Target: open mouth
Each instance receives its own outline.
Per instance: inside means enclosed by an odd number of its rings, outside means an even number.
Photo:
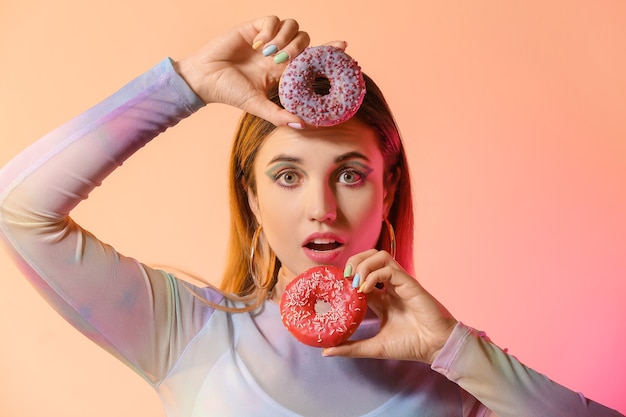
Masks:
[[[316,239],[310,242],[305,245],[308,249],[315,251],[330,251],[339,248],[342,244],[332,239],[325,239]]]

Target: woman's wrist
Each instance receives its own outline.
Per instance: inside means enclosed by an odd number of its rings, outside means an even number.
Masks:
[[[202,99],[205,104],[209,104],[206,98],[202,93],[201,95],[200,86],[204,84],[202,84],[202,78],[199,72],[196,68],[194,64],[188,59],[184,59],[179,61],[173,61],[173,66],[175,70],[179,75],[194,92]]]
[[[457,320],[452,319],[449,324],[445,331],[441,332],[437,339],[437,342],[433,343],[434,349],[432,349],[430,354],[428,357],[427,363],[431,365],[433,363],[448,341],[452,333],[458,324]]]

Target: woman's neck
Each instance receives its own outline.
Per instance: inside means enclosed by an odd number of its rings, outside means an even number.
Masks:
[[[278,272],[277,276],[277,280],[276,284],[272,290],[269,295],[269,299],[275,303],[279,304],[284,290],[286,286],[289,282],[295,278],[295,274],[294,274],[283,266],[281,266]]]

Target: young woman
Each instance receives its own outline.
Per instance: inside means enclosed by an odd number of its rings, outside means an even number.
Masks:
[[[0,177],[0,235],[24,273],[58,312],[95,342],[132,367],[158,391],[168,416],[503,416],[619,416],[615,412],[553,382],[506,354],[480,333],[458,322],[412,277],[413,227],[410,187],[405,155],[393,118],[379,89],[368,78],[366,98],[355,118],[331,128],[311,128],[276,104],[275,87],[288,58],[297,56],[310,42],[295,21],[268,17],[240,25],[182,62],[165,60],[98,105],[36,142],[3,168]],[[68,213],[118,165],[160,133],[209,103],[222,102],[245,110],[233,147],[230,178],[232,227],[229,256],[222,289],[192,286],[170,273],[154,269],[116,252],[73,222]],[[282,326],[277,302],[286,284],[307,267],[322,264],[337,265],[358,281],[376,315],[365,320],[350,342],[321,351],[298,343]]]

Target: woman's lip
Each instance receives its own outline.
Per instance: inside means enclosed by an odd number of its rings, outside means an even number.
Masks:
[[[331,250],[319,251],[313,250],[305,246],[303,248],[305,254],[308,258],[316,263],[321,264],[329,264],[339,256],[343,250],[343,246],[340,246],[335,249]]]
[[[335,242],[341,245],[345,244],[345,240],[341,238],[337,235],[333,233],[313,233],[306,238],[301,246],[305,247],[309,244],[317,242],[322,243]]]

